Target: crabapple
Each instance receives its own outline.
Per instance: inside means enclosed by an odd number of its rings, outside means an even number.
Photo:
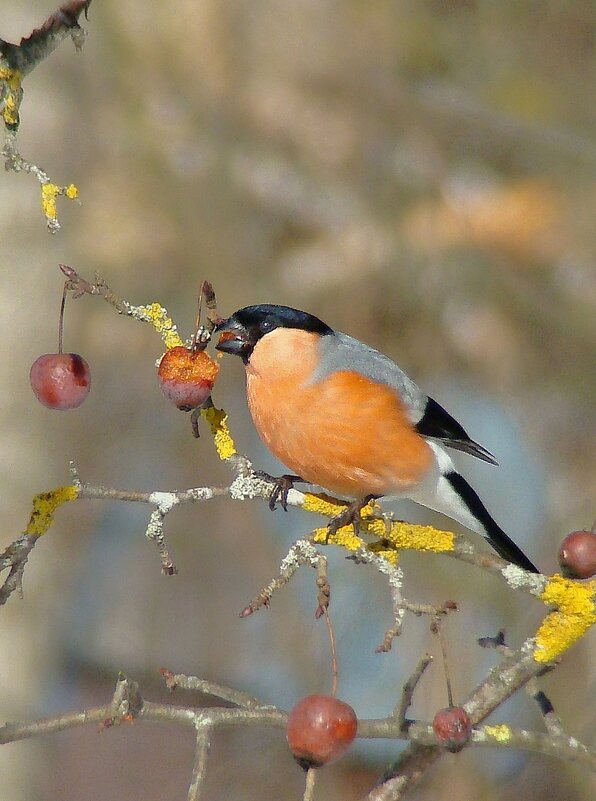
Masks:
[[[357,724],[356,714],[351,706],[333,697],[324,695],[310,695],[300,700],[290,712],[287,727],[287,740],[294,757],[305,770],[314,767],[319,767],[332,761],[343,755],[356,736]]]
[[[164,395],[174,403],[180,410],[188,411],[201,405],[209,397],[219,371],[219,366],[203,349],[194,349],[183,346],[176,346],[166,351],[159,364],[158,373],[159,382]]]
[[[89,365],[80,355],[73,353],[53,353],[39,356],[32,365],[30,372],[30,383],[34,393],[39,401],[45,406],[51,409],[66,410],[77,408],[83,403],[90,391],[91,381]]]

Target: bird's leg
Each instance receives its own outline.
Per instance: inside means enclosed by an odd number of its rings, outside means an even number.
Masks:
[[[279,501],[284,511],[287,511],[287,501],[289,490],[293,488],[294,483],[304,481],[300,476],[289,474],[285,474],[279,477],[272,476],[264,471],[258,470],[254,475],[265,480],[273,483],[273,488],[269,497],[269,508],[274,512],[277,502]]]
[[[339,529],[347,525],[352,524],[356,535],[359,534],[361,518],[361,510],[372,500],[382,497],[374,494],[370,494],[361,499],[353,502],[347,506],[344,510],[329,521],[326,541],[328,542],[330,537],[336,534]]]

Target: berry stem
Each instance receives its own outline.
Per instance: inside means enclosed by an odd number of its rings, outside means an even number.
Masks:
[[[196,352],[198,345],[198,339],[201,320],[202,311],[203,293],[203,288],[201,285],[201,288],[198,299],[198,303],[197,314],[195,324],[195,328],[192,340],[191,347],[192,352]]]
[[[451,682],[447,658],[447,650],[444,635],[441,624],[437,620],[436,631],[440,645],[444,670],[449,707],[454,707]]]
[[[332,668],[332,677],[331,696],[335,698],[337,693],[338,675],[338,665],[336,643],[334,631],[328,609],[326,606],[323,611],[329,637],[330,645]]]
[[[210,282],[204,280],[201,287],[198,299],[198,308],[195,326],[195,330],[191,346],[193,352],[206,347],[207,341],[199,341],[199,335],[201,328],[202,306],[204,300],[207,310],[207,319],[205,328],[210,335],[216,324],[217,313],[216,308],[216,297]]]
[[[60,309],[59,320],[58,348],[58,353],[63,354],[63,337],[64,315],[65,305],[68,288],[68,282],[65,282],[63,292]]]

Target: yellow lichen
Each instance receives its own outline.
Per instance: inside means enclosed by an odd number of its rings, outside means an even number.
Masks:
[[[305,493],[302,508],[307,511],[320,514],[327,517],[332,517],[336,516],[345,510],[347,504],[343,504],[336,499],[325,495],[318,495],[311,493]]]
[[[43,211],[48,221],[57,221],[57,212],[56,197],[59,195],[64,195],[70,199],[74,199],[78,197],[78,188],[73,184],[63,187],[49,181],[42,184],[41,189],[41,199]]]
[[[500,743],[507,743],[511,738],[511,732],[510,727],[505,724],[498,724],[496,725],[488,725],[484,726],[484,733],[489,737]]]
[[[61,187],[51,182],[48,182],[41,185],[42,205],[43,211],[47,219],[55,220],[57,216],[56,196],[60,193]]]
[[[19,120],[19,115],[20,99],[16,93],[10,92],[5,99],[5,103],[2,112],[3,118],[6,124],[14,126],[18,124]]]
[[[450,532],[440,530],[430,526],[424,526],[395,521],[383,536],[400,549],[411,549],[421,551],[444,552],[453,551],[455,546],[455,535]]]
[[[20,71],[7,68],[0,68],[0,81],[3,81],[8,87],[9,91],[4,97],[4,105],[1,114],[6,124],[13,126],[18,125],[19,117],[18,113],[22,97],[22,91],[21,87],[22,75]]]
[[[357,551],[366,546],[365,542],[361,538],[355,534],[353,525],[342,526],[334,535],[329,535],[329,529],[326,527],[315,529],[312,535],[314,542],[321,543],[331,543],[342,547],[352,552]]]
[[[4,67],[0,67],[0,80],[6,82],[11,89],[15,89],[20,87],[22,80],[22,73],[18,70],[8,68]]]
[[[367,549],[385,560],[396,567],[399,562],[399,551],[393,548],[388,548],[386,541],[379,541],[377,542],[368,544]]]
[[[364,519],[361,524],[361,528],[371,535],[380,538],[385,538],[389,532],[391,527],[391,523],[381,518],[376,518],[374,519]]]
[[[227,423],[228,416],[224,411],[212,407],[210,408],[201,410],[201,414],[209,424],[219,458],[224,461],[238,454]]]
[[[178,333],[175,325],[172,320],[168,315],[166,309],[158,303],[153,303],[145,306],[128,306],[128,313],[135,318],[150,323],[161,336],[167,349],[185,345]]]
[[[542,663],[552,662],[573,645],[596,621],[596,581],[580,583],[555,574],[549,580],[540,597],[545,604],[557,606],[555,610],[549,613],[540,626],[535,637],[536,645],[534,656],[535,660]]]
[[[67,502],[76,500],[79,495],[79,489],[74,486],[67,486],[58,488],[54,490],[36,495],[33,500],[31,516],[25,532],[26,534],[40,536],[44,534],[49,528],[53,521],[55,512],[59,506]]]
[[[455,537],[453,533],[439,530],[432,527],[399,522],[389,523],[383,519],[372,517],[378,511],[374,501],[362,508],[360,528],[368,534],[378,537],[381,542],[374,547],[375,551],[393,564],[398,563],[398,550],[411,549],[422,551],[447,552],[454,549]],[[346,505],[329,496],[305,493],[302,509],[332,518],[346,509]],[[353,551],[365,546],[364,540],[354,534],[353,525],[343,527],[334,535],[329,537],[327,528],[316,530],[314,536],[316,542],[331,542]]]

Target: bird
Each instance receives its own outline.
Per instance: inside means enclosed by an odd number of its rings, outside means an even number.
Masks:
[[[245,367],[248,406],[257,431],[267,448],[296,475],[281,476],[288,486],[298,479],[346,499],[354,499],[358,513],[365,501],[383,497],[409,499],[449,517],[482,536],[501,557],[535,574],[540,571],[498,525],[479,497],[454,464],[448,450],[460,451],[496,466],[496,459],[487,449],[470,438],[466,431],[437,401],[426,395],[392,359],[349,335],[336,330],[312,314],[284,305],[262,304],[243,307],[217,323],[215,330],[219,335],[216,350],[240,357]]]

